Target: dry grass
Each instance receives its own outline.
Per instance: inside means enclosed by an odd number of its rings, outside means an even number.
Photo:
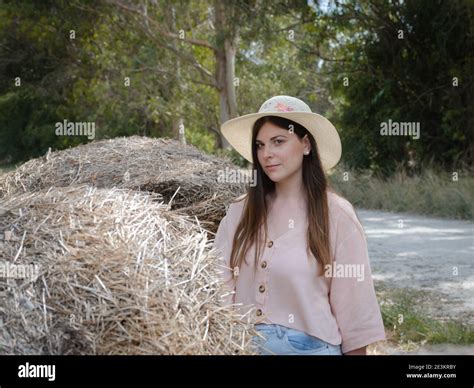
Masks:
[[[0,231],[10,231],[0,242],[0,255],[14,265],[36,265],[39,270],[36,276],[26,279],[0,278],[0,353],[7,354],[230,354],[251,352],[246,346],[250,338],[251,326],[230,308],[221,305],[227,291],[219,280],[219,263],[210,247],[206,232],[194,222],[169,210],[166,205],[157,201],[157,195],[121,189],[99,189],[86,185],[56,188],[10,197],[1,206]]]
[[[42,157],[30,160],[12,171],[0,175],[0,199],[20,193],[42,190],[53,186],[62,187],[84,183],[101,188],[121,188],[159,193],[166,202],[172,200],[171,210],[182,209],[185,214],[197,217],[206,229],[214,233],[226,211],[226,205],[245,192],[243,184],[218,182],[218,171],[228,168],[237,168],[228,160],[205,154],[192,146],[182,146],[177,141],[169,139],[155,139],[136,136],[125,138],[118,138],[93,142],[73,148],[48,154]]]
[[[191,146],[182,146],[174,140],[133,137],[99,141],[62,151],[48,153],[0,176],[0,354],[251,354],[250,339],[255,333],[248,314],[243,316],[223,302],[228,292],[220,277],[221,263],[212,249],[208,232],[215,232],[231,201],[246,191],[243,183],[218,183],[218,173],[226,168],[236,168],[229,160],[206,155]],[[34,276],[6,274],[7,268],[38,269]]]
[[[420,174],[410,175],[401,168],[390,178],[384,179],[368,170],[359,172],[352,171],[340,163],[334,170],[330,178],[333,186],[355,206],[370,209],[377,209],[395,212],[406,212],[430,216],[472,220],[474,216],[474,180],[472,168],[456,171],[441,171],[433,165],[428,165],[420,170]]]

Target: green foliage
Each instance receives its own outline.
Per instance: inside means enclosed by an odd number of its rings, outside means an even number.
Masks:
[[[157,22],[148,27],[141,16],[116,6],[113,1],[59,1],[25,2],[21,7],[14,1],[4,1],[0,14],[0,163],[12,163],[43,154],[49,148],[58,149],[88,141],[85,137],[58,137],[54,135],[54,123],[65,120],[95,122],[97,139],[135,134],[178,138],[178,122],[183,121],[187,141],[208,152],[219,152],[220,102],[215,83],[216,56],[213,50],[164,35],[158,31],[184,32],[185,36],[216,46],[227,33],[240,36],[235,60],[238,115],[255,112],[264,101],[273,95],[286,94],[301,98],[308,102],[314,111],[328,116],[336,124],[343,142],[343,159],[351,169],[371,169],[374,173],[386,176],[395,172],[399,163],[406,166],[411,159],[421,166],[422,162],[433,157],[435,163],[446,167],[462,164],[471,165],[473,138],[468,101],[472,101],[472,29],[470,15],[472,8],[462,1],[444,2],[423,0],[416,2],[387,2],[376,0],[353,0],[331,3],[328,8],[312,7],[305,1],[242,1],[228,4],[225,10],[228,23],[221,32],[213,24],[214,3],[204,0],[190,3],[181,1],[148,2],[148,15]],[[380,136],[380,123],[389,120],[421,123],[421,138]],[[233,154],[232,159],[243,167],[247,162]],[[403,41],[396,38],[399,28],[405,32]],[[21,77],[21,87],[14,86],[15,77]],[[453,76],[458,78],[460,86],[452,87]],[[76,33],[75,39],[69,38],[72,30]],[[350,86],[343,86],[346,76]]]
[[[407,163],[411,155],[419,163],[432,159],[435,163],[448,169],[462,162],[472,164],[472,152],[474,143],[468,101],[472,100],[473,83],[472,70],[473,59],[472,40],[472,6],[462,1],[445,2],[441,1],[391,2],[365,0],[346,2],[332,12],[330,18],[336,31],[345,30],[352,35],[348,40],[336,42],[336,50],[346,61],[325,64],[325,68],[334,72],[331,82],[333,93],[339,100],[331,118],[340,126],[344,147],[344,159],[350,167],[370,168],[385,175],[392,174],[399,162]],[[404,136],[380,136],[380,124],[389,120],[400,122],[420,122],[420,139]],[[455,86],[453,77],[457,77],[459,85]],[[404,38],[399,39],[401,30]],[[348,18],[353,22],[348,25]]]
[[[0,163],[24,161],[42,154],[49,148],[63,148],[81,143],[88,140],[83,138],[71,137],[56,137],[55,132],[55,123],[64,119],[85,121],[89,118],[77,117],[67,101],[76,81],[87,71],[78,65],[88,53],[80,52],[80,40],[70,40],[70,34],[73,29],[79,37],[82,31],[92,28],[95,21],[91,16],[71,6],[68,1],[25,2],[20,8],[14,1],[5,1],[0,12],[0,57],[4,58],[0,63]],[[86,8],[90,2],[86,0],[83,4]]]
[[[457,321],[443,321],[429,317],[423,307],[423,300],[427,296],[413,290],[399,289],[401,290],[391,290],[389,299],[387,296],[381,297],[381,311],[385,328],[391,332],[392,340],[396,340],[400,344],[412,342],[421,342],[431,344],[447,343],[454,344],[474,344],[474,334],[473,327]]]

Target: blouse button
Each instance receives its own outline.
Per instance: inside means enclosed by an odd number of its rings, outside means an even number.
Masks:
[[[273,245],[273,241],[269,241],[268,245],[267,245],[270,249]]]
[[[261,309],[257,309],[256,311],[256,315],[259,316],[263,315],[262,314],[262,310]]]
[[[263,261],[261,264],[261,268],[263,268],[263,269],[267,267],[267,261]]]
[[[265,286],[263,285],[262,284],[259,288],[259,290],[261,293],[265,292]]]

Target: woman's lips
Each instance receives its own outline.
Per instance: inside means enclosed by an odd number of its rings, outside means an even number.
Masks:
[[[281,165],[279,164],[275,165],[271,165],[266,167],[268,169],[266,170],[273,171],[279,167]]]

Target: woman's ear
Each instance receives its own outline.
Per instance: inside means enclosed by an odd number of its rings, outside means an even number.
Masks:
[[[307,134],[305,134],[303,138],[304,152],[305,154],[309,154],[309,153],[311,150],[311,144],[309,138]]]

